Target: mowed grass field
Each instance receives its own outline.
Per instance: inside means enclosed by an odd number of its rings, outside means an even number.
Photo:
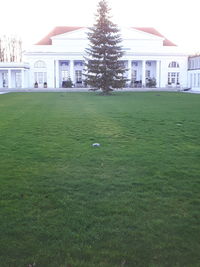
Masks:
[[[111,96],[99,96],[94,93],[16,93],[0,95],[0,260],[0,267],[21,267],[25,266],[48,267],[120,267],[141,267],[183,266],[200,267],[200,95],[177,93],[115,93]],[[92,143],[101,143],[101,147],[93,147]]]

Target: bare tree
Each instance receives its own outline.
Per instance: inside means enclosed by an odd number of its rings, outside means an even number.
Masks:
[[[21,62],[22,60],[22,43],[21,39],[15,36],[10,36],[10,37],[3,35],[5,36],[0,36],[0,62]]]
[[[0,62],[4,62],[5,60],[5,49],[4,38],[5,40],[4,36],[2,37],[0,37]]]

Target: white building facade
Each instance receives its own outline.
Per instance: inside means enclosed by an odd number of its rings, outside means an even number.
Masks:
[[[8,63],[4,63],[0,62],[0,88],[25,88],[29,86],[29,81],[30,69],[29,64],[25,63],[14,63],[16,62]]]
[[[200,90],[200,55],[195,55],[197,56],[193,56],[189,57],[188,62],[188,87],[195,90]]]
[[[70,78],[75,87],[84,87],[84,76],[85,50],[89,44],[87,36],[88,29],[77,27],[57,27],[39,42],[28,49],[24,54],[24,64],[16,64],[16,68],[12,66],[0,64],[0,88],[5,87],[9,88],[18,87],[24,88],[27,87],[32,88],[37,87],[60,88],[66,86],[66,82]],[[187,72],[188,66],[188,56],[180,51],[178,47],[168,40],[153,28],[125,28],[121,30],[122,42],[122,46],[125,53],[121,60],[128,70],[126,75],[129,80],[127,87],[144,87],[148,86],[148,81],[152,80],[156,82],[156,87],[161,87],[184,88],[188,86],[188,76]]]

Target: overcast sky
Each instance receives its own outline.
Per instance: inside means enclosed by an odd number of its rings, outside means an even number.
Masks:
[[[115,0],[107,0],[111,9],[112,20],[120,26],[150,27],[154,27],[169,39],[177,44],[181,47],[194,53],[200,52],[200,19],[199,12],[200,0],[125,0],[121,1]],[[46,35],[56,26],[89,26],[93,25],[96,11],[99,0],[59,0],[54,1],[36,0],[2,0],[0,6],[1,10],[0,19],[0,35],[5,34],[16,34],[21,37],[25,46],[36,42]]]

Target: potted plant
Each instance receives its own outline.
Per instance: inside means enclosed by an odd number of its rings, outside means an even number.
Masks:
[[[38,88],[38,83],[37,80],[34,84],[34,88]]]
[[[73,86],[73,84],[70,78],[69,77],[67,81],[63,81],[62,83],[62,87],[65,88],[72,88]]]
[[[151,88],[156,87],[156,79],[154,78],[148,78],[148,80],[146,84],[147,87]]]
[[[47,82],[44,82],[43,86],[45,87],[43,88],[47,88]]]

